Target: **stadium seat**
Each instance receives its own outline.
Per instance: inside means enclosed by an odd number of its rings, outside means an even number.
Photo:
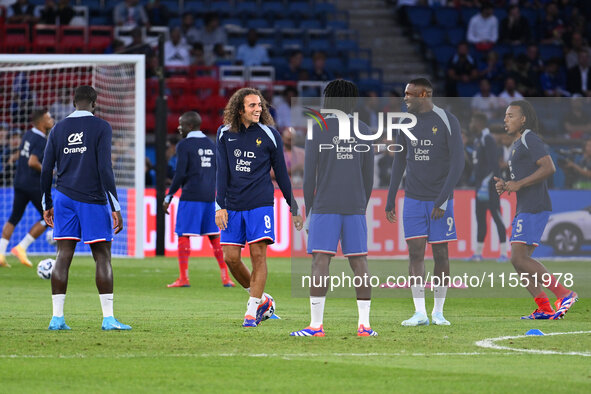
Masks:
[[[202,17],[209,11],[209,7],[207,6],[206,2],[202,1],[195,1],[191,0],[193,1],[185,1],[184,4],[183,13],[187,12],[191,13],[195,16],[198,17]]]
[[[302,29],[320,29],[323,27],[321,22],[317,20],[311,19],[305,19],[307,20],[302,20],[299,27]]]
[[[90,53],[104,53],[106,49],[110,46],[113,40],[113,27],[109,26],[90,26],[88,34],[88,43],[87,48]]]
[[[468,82],[466,83],[462,82],[457,82],[456,87],[457,85],[457,92],[459,97],[472,97],[477,93],[479,92],[479,83],[477,82]]]
[[[258,5],[256,1],[248,0],[243,1],[235,3],[234,7],[235,15],[238,16],[242,16],[243,18],[258,17],[260,11]]]
[[[521,7],[520,10],[521,15],[527,20],[530,26],[529,27],[533,29],[537,28],[538,20],[538,14],[536,10],[528,8]]]
[[[461,42],[465,40],[466,34],[464,27],[456,27],[447,30],[447,42],[451,45],[456,46]]]
[[[332,52],[332,45],[329,39],[313,39],[315,40],[310,40],[308,45],[307,47],[308,51],[312,53],[317,51],[321,51],[325,53],[326,54],[330,52]]]
[[[301,17],[306,17],[311,15],[312,13],[309,2],[305,1],[298,0],[294,0],[289,2],[287,7],[289,15],[296,18]]]
[[[292,29],[295,27],[295,23],[293,20],[289,19],[279,19],[274,21],[274,28],[277,29]]]
[[[432,49],[434,58],[438,65],[445,67],[456,51],[455,47],[448,45],[442,45]]]
[[[510,45],[504,44],[496,44],[493,48],[492,50],[497,53],[500,60],[502,60],[503,56],[506,54],[511,54],[513,49]]]
[[[547,61],[552,58],[560,58],[560,59],[564,58],[564,51],[562,46],[560,45],[552,45],[549,44],[545,45],[540,45],[539,50],[540,56],[543,61]]]
[[[342,74],[344,67],[342,60],[336,57],[328,57],[326,60],[325,67],[329,72],[334,73]]]
[[[346,22],[342,21],[328,21],[327,23],[327,27],[334,30],[344,30],[348,29],[348,25]]]
[[[494,14],[497,18],[499,24],[500,26],[501,21],[503,21],[507,16],[507,12],[505,9],[501,8],[495,8],[494,10]]]
[[[266,19],[249,19],[248,21],[247,19],[246,27],[249,29],[263,29],[271,27]]]
[[[458,11],[454,8],[441,7],[436,10],[434,14],[435,15],[436,25],[447,28],[452,28],[458,26],[459,16]]]
[[[461,6],[460,11],[462,22],[463,24],[467,26],[471,18],[475,15],[481,11],[477,8],[467,7],[462,7]]]
[[[86,26],[60,26],[59,31],[59,52],[76,53],[82,53],[86,52],[87,38],[88,32]]]
[[[512,46],[512,52],[514,57],[515,57],[521,54],[525,54],[526,50],[526,46],[524,45],[516,45]]]
[[[220,84],[217,78],[207,77],[201,77],[197,78],[193,78],[191,82],[191,92],[196,96],[202,99],[214,95],[218,95],[219,93]]]
[[[146,114],[145,123],[146,121],[146,132],[154,132],[155,130],[156,123],[155,118],[155,114],[151,111],[147,111]]]
[[[4,43],[3,47],[3,51],[8,53],[25,52],[30,52],[30,29],[28,24],[8,24],[4,25],[2,33]]]
[[[366,93],[370,91],[374,91],[375,92],[380,96],[382,95],[382,88],[383,84],[380,80],[371,78],[365,78],[359,80],[358,85],[360,91]]]
[[[427,47],[432,48],[438,46],[444,42],[445,36],[445,31],[443,28],[434,26],[432,27],[427,27],[420,30],[421,38],[423,42]]]
[[[336,8],[334,4],[327,2],[318,2],[314,7],[314,12],[317,18],[323,18],[329,15],[335,14],[336,10]]]
[[[39,24],[34,26],[33,31],[33,41],[32,48],[33,52],[38,53],[50,52],[53,53],[57,52],[58,42],[58,26],[54,25]]]
[[[335,44],[336,50],[340,52],[357,52],[359,49],[357,42],[358,41],[345,39],[343,40],[337,40]]]
[[[217,15],[221,18],[228,17],[233,14],[232,7],[230,1],[221,0],[217,0],[219,1],[210,2],[209,9],[208,11]]]
[[[176,112],[169,112],[167,116],[166,128],[168,134],[174,134],[178,132],[178,123],[181,113]],[[169,104],[172,100],[169,100]]]
[[[425,27],[431,25],[432,13],[433,13],[431,8],[427,7],[415,6],[407,8],[407,15],[408,19],[412,26],[416,28],[419,27]]]
[[[348,70],[349,74],[356,78],[354,79],[359,79],[359,75],[364,72],[368,74],[371,70],[371,64],[370,60],[365,59],[351,58],[348,62]]]
[[[269,17],[273,20],[279,18],[283,18],[289,16],[287,10],[282,2],[278,1],[267,1],[263,3],[261,8],[262,14],[263,14]]]

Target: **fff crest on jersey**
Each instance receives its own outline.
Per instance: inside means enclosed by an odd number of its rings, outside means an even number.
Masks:
[[[438,130],[437,126],[433,126],[432,129],[432,131],[434,135],[436,134]]]
[[[262,145],[262,140],[259,138],[257,138],[256,141],[256,146],[259,147],[260,147],[261,143]]]

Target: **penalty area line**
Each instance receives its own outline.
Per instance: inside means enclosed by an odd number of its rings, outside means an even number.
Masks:
[[[282,353],[223,353],[215,354],[211,353],[193,354],[189,353],[181,354],[124,354],[102,355],[88,355],[84,354],[66,355],[36,355],[0,354],[0,359],[97,359],[101,358],[118,359],[146,358],[161,357],[184,358],[206,358],[225,357],[229,358],[236,357],[269,358],[304,358],[309,357],[313,358],[324,357],[397,357],[401,356],[420,357],[445,357],[458,356],[515,355],[515,352],[496,353],[498,352],[446,352],[424,353],[415,353],[397,352],[395,353]]]
[[[532,337],[533,336],[521,335],[514,336],[505,336],[494,338],[488,338],[475,342],[476,346],[489,349],[502,350],[507,350],[515,352],[528,353],[532,354],[553,355],[582,356],[585,357],[591,357],[591,352],[564,352],[551,350],[515,348],[496,344],[496,342],[507,340]],[[544,334],[544,336],[566,335],[589,334],[591,333],[591,331],[575,331],[571,332],[557,332]]]

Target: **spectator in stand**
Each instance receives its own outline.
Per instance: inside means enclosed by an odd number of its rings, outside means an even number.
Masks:
[[[123,52],[127,54],[144,54],[147,60],[152,55],[154,51],[152,49],[150,45],[144,42],[142,29],[139,27],[135,27],[131,32],[132,42],[127,46]]]
[[[486,115],[488,120],[495,119],[500,108],[499,104],[499,100],[495,94],[491,92],[491,87],[490,82],[486,79],[481,79],[479,87],[480,87],[480,91],[474,95],[471,101],[471,107],[473,111],[482,113]]]
[[[501,106],[506,107],[513,101],[522,100],[524,96],[520,92],[516,90],[516,83],[514,78],[508,77],[505,81],[505,88],[499,95],[499,99]]]
[[[566,89],[566,79],[563,73],[560,69],[559,60],[552,58],[547,63],[545,72],[540,75],[540,83],[544,97],[567,97],[571,95]]]
[[[553,2],[551,2],[546,5],[545,13],[545,17],[540,24],[540,39],[542,44],[555,44],[559,45],[562,44],[562,37],[565,31],[565,26],[563,21],[560,17],[560,13],[557,4]]]
[[[446,90],[448,96],[457,96],[456,82],[470,82],[478,78],[478,74],[475,63],[472,57],[469,55],[468,44],[463,42],[458,45],[456,54],[453,57],[448,64]]]
[[[570,41],[570,45],[566,54],[565,60],[567,69],[570,69],[578,65],[578,52],[582,50],[586,50],[591,56],[591,50],[588,46],[582,34],[578,32],[574,32],[571,36]]]
[[[190,51],[191,59],[191,66],[207,66],[211,64],[207,62],[204,50],[203,44],[199,42],[195,42],[192,46]]]
[[[493,6],[487,3],[481,7],[481,12],[475,15],[470,19],[467,32],[467,41],[475,46],[479,51],[487,51],[491,49],[498,40],[498,21],[493,12]]]
[[[220,25],[220,21],[218,15],[214,13],[207,13],[204,18],[204,26],[200,29],[199,34],[199,41],[202,42],[206,51],[213,51],[214,46],[217,44],[227,45],[227,36],[224,27]]]
[[[164,49],[164,59],[165,67],[170,67],[189,66],[191,62],[190,53],[188,47],[184,43],[182,39],[181,29],[177,27],[170,32],[170,39],[165,42]]]
[[[583,96],[587,97],[591,96],[591,76],[589,67],[590,57],[589,52],[585,47],[578,52],[578,65],[568,70],[567,79],[567,89],[573,96]]]
[[[591,140],[587,140],[584,145],[583,154],[582,156],[573,161],[566,159],[564,166],[566,178],[565,184],[570,188],[571,187],[577,189],[591,189]]]
[[[124,26],[128,27],[145,26],[149,27],[149,21],[143,6],[139,4],[139,0],[126,0],[118,4],[113,8],[113,21],[116,26]]]
[[[230,65],[232,64],[232,60],[230,56],[226,51],[224,45],[220,43],[214,45],[212,55],[212,64],[217,66],[226,65]]]
[[[366,97],[360,99],[361,106],[358,110],[359,114],[359,119],[368,125],[370,130],[373,131],[377,130],[379,121],[378,116],[379,111],[380,113],[380,103],[378,95],[375,91],[370,91],[366,93]]]
[[[199,30],[195,26],[195,19],[192,13],[187,12],[183,14],[181,24],[181,32],[183,39],[183,41],[190,45],[196,42],[200,42],[200,34]]]
[[[168,8],[164,5],[160,3],[160,0],[148,0],[145,6],[145,12],[148,18],[150,26],[168,26],[170,18],[170,14]]]
[[[16,2],[6,9],[6,19],[7,23],[12,24],[30,23],[33,24],[38,22],[38,18],[34,14],[35,5],[29,4],[28,0],[17,0]]]
[[[35,16],[40,19],[38,23],[54,25],[69,25],[75,14],[74,10],[70,4],[70,0],[58,0],[56,5],[56,0],[46,0],[44,7],[35,9]]]
[[[587,113],[584,107],[585,101],[589,99],[578,98],[569,99],[570,108],[563,118],[563,128],[571,139],[583,139],[591,136],[591,115]]]
[[[498,59],[498,54],[494,51],[490,51],[487,55],[486,61],[479,66],[478,77],[487,79],[492,82],[498,81],[501,77],[502,71],[502,66]]]
[[[75,109],[73,105],[73,99],[68,88],[62,88],[55,102],[54,102],[49,106],[48,111],[54,119],[56,123],[63,119],[72,113]]]
[[[286,86],[282,93],[282,95],[275,98],[273,107],[274,106],[276,110],[276,115],[275,120],[278,129],[282,129],[293,126],[291,118],[291,114],[292,98],[297,98],[298,93],[296,88],[292,86]]]
[[[248,67],[253,66],[258,66],[268,64],[270,60],[266,49],[263,45],[257,44],[258,36],[255,29],[250,29],[247,34],[247,43],[239,46],[237,51],[236,60],[241,64]]]
[[[313,68],[310,74],[310,80],[315,81],[329,81],[335,78],[333,76],[326,68],[326,53],[318,51],[314,53],[313,58]]]
[[[530,41],[531,35],[529,23],[527,19],[520,14],[520,10],[518,5],[511,5],[508,11],[508,16],[501,22],[500,29],[500,42],[512,45],[520,45]]]
[[[525,55],[532,71],[538,76],[544,71],[544,63],[539,54],[538,44],[528,44]]]
[[[515,71],[510,75],[515,79],[517,86],[517,90],[526,96],[538,96],[541,90],[540,79],[541,73],[536,73],[532,68],[525,54],[520,54],[515,61]]]
[[[302,70],[301,66],[303,59],[303,53],[299,50],[294,50],[290,55],[288,61],[288,67],[283,71],[278,79],[285,81],[298,81]]]

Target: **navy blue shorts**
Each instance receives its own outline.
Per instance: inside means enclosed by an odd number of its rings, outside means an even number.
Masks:
[[[434,207],[434,201],[423,201],[406,197],[404,198],[403,219],[403,227],[406,240],[418,238],[427,238],[428,243],[442,243],[457,240],[453,208],[453,200],[448,200],[446,209],[443,217],[437,220],[431,219],[431,213]]]
[[[105,241],[109,242],[113,240],[112,215],[109,204],[100,205],[81,202],[72,199],[60,192],[56,190],[54,200],[54,240],[71,240],[82,241],[88,244]]]
[[[228,214],[228,221],[226,229],[221,231],[220,245],[236,245],[245,246],[245,242],[253,243],[265,240],[270,244],[275,243],[274,224],[274,206],[266,206],[244,211],[237,211],[227,210]]]
[[[539,246],[540,240],[550,215],[550,211],[544,211],[539,213],[520,213],[515,216],[512,222],[512,231],[510,241],[510,243],[521,243],[529,245]]]
[[[367,255],[367,224],[365,215],[318,214],[311,214],[309,225],[307,251],[309,254],[316,253],[336,254],[339,241],[340,239],[343,256],[354,256]]]
[[[221,233],[215,222],[215,202],[189,201],[179,201],[178,210],[176,218],[175,233],[179,236],[215,235]]]

